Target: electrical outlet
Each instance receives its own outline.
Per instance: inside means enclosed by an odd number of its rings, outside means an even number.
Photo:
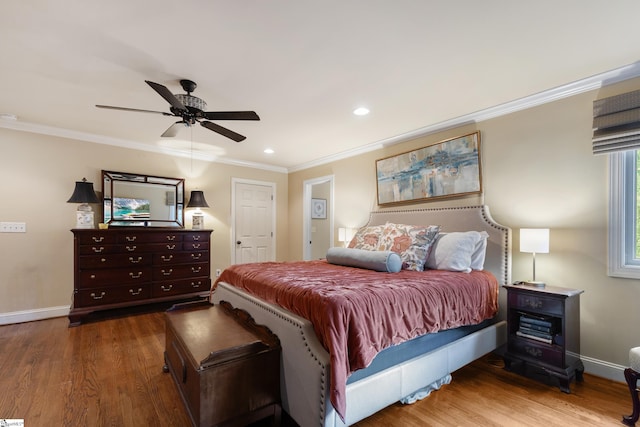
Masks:
[[[22,222],[0,222],[0,232],[7,233],[26,233],[26,223]]]
[[[221,274],[221,269],[216,269],[215,273],[216,277],[219,277]]]

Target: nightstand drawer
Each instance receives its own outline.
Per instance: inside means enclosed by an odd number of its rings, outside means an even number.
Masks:
[[[564,298],[556,298],[543,296],[525,292],[513,292],[508,295],[509,300],[508,302],[510,307],[517,310],[521,310],[538,313],[542,313],[562,316],[564,309]]]
[[[512,337],[509,341],[509,351],[535,360],[547,364],[557,367],[563,367],[564,362],[563,357],[563,352],[561,347],[546,344],[536,342],[538,341],[517,337]]]

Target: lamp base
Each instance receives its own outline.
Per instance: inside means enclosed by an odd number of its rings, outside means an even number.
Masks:
[[[541,281],[525,281],[523,284],[527,286],[530,286],[540,288],[544,288],[546,285],[546,283]]]
[[[204,227],[204,219],[202,214],[200,214],[194,213],[192,217],[192,229],[197,230],[203,229]]]
[[[91,229],[95,228],[94,223],[94,211],[80,210],[79,208],[76,212],[76,228],[81,229]]]

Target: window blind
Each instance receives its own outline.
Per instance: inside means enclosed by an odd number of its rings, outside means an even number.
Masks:
[[[640,149],[640,90],[630,92],[594,101],[593,108],[593,133],[592,146],[594,154],[608,153]]]

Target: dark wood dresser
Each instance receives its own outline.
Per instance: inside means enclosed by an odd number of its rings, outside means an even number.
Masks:
[[[212,230],[195,230],[164,228],[131,228],[91,229],[73,229],[74,239],[74,281],[73,302],[69,315],[71,327],[80,324],[84,316],[96,311],[133,306],[150,303],[171,301],[207,295],[210,289],[210,238]]]

